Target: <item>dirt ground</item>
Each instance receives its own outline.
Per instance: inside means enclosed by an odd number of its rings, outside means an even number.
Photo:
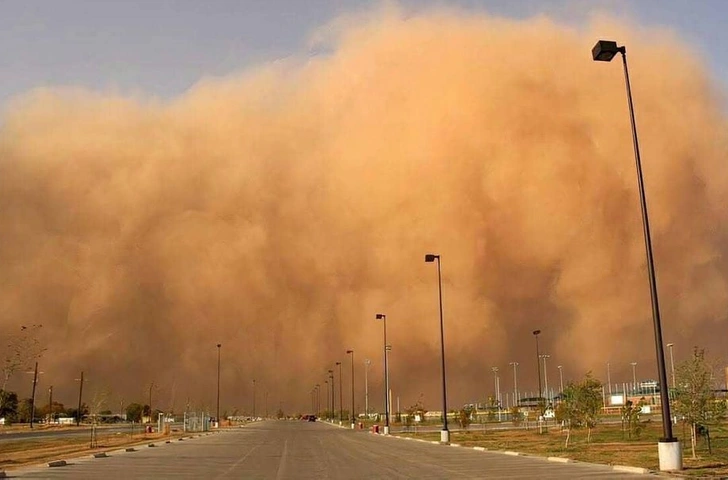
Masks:
[[[92,446],[91,432],[87,437],[60,438],[21,439],[3,442],[0,451],[0,470],[9,470],[19,467],[46,463],[50,461],[67,459],[101,452],[126,446],[145,444],[176,438],[185,435],[181,432],[173,432],[167,435],[156,433],[113,433],[98,428],[95,441]],[[2,433],[21,430],[27,430],[28,426],[23,427],[8,427],[2,429]],[[75,427],[53,427],[57,429],[69,429]]]

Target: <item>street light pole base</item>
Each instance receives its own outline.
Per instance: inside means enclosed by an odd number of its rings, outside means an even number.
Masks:
[[[680,442],[676,439],[669,439],[667,440],[663,439],[658,442],[659,467],[660,471],[678,471],[682,470],[682,451]]]
[[[353,421],[351,424],[351,429],[355,429],[355,424]]]
[[[449,444],[450,442],[450,434],[449,430],[444,430],[444,429],[440,431],[441,435],[441,439],[440,442],[442,443]]]
[[[389,435],[390,431],[390,427],[388,426],[384,426],[383,433],[384,431],[384,435]]]

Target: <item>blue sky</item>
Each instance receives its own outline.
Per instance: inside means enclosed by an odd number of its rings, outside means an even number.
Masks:
[[[0,111],[11,97],[38,86],[69,85],[170,98],[180,94],[203,77],[229,74],[255,64],[305,52],[306,41],[312,30],[340,14],[379,5],[380,1],[362,0],[105,0],[0,0]],[[632,18],[641,24],[671,27],[703,54],[714,75],[724,85],[728,85],[728,1],[719,0],[421,0],[401,0],[398,4],[415,11],[434,5],[450,5],[509,17],[522,18],[544,13],[577,25],[593,11],[598,10]]]

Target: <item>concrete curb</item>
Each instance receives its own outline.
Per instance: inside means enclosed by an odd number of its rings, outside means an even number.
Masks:
[[[104,458],[108,457],[107,453],[105,452],[99,452],[93,454],[93,458]]]
[[[625,466],[619,465],[615,465],[611,468],[615,471],[630,473],[645,474],[650,473],[650,470],[645,468],[639,467]]]
[[[545,457],[538,455],[531,455],[513,451],[501,451],[489,450],[484,447],[476,446],[471,448],[477,451],[488,451],[492,453],[498,453],[511,456],[527,456],[537,458],[542,458],[550,462],[563,463],[576,463],[598,467],[605,467],[609,469],[610,465],[587,462],[579,462],[575,460],[563,457]],[[661,475],[669,472],[654,472],[648,468],[617,465],[611,466],[613,471],[628,473],[643,474],[656,474]],[[441,445],[447,445],[455,447],[459,447],[462,445],[453,443],[449,444],[443,444],[438,441],[431,441],[409,437],[402,437],[398,435],[390,435],[389,436],[400,439],[409,440]]]
[[[575,462],[571,459],[562,457],[547,457],[547,460],[551,462],[562,463],[571,463]]]
[[[133,447],[129,447],[124,450],[127,452],[133,452],[137,450]]]
[[[60,467],[68,465],[66,464],[68,463],[64,460],[56,460],[58,461],[52,461],[47,463],[48,467]]]

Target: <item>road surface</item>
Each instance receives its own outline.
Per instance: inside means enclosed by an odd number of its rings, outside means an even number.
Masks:
[[[567,464],[551,462],[544,458],[517,456],[401,439],[341,428],[318,422],[286,421],[267,421],[203,436],[149,446],[136,447],[135,451],[111,451],[106,458],[87,457],[68,461],[68,466],[27,468],[7,472],[14,478],[123,479],[203,478],[208,479],[404,479],[472,479],[485,478],[516,479],[536,478],[541,479],[646,478],[651,476],[616,472],[609,467],[575,463]]]

